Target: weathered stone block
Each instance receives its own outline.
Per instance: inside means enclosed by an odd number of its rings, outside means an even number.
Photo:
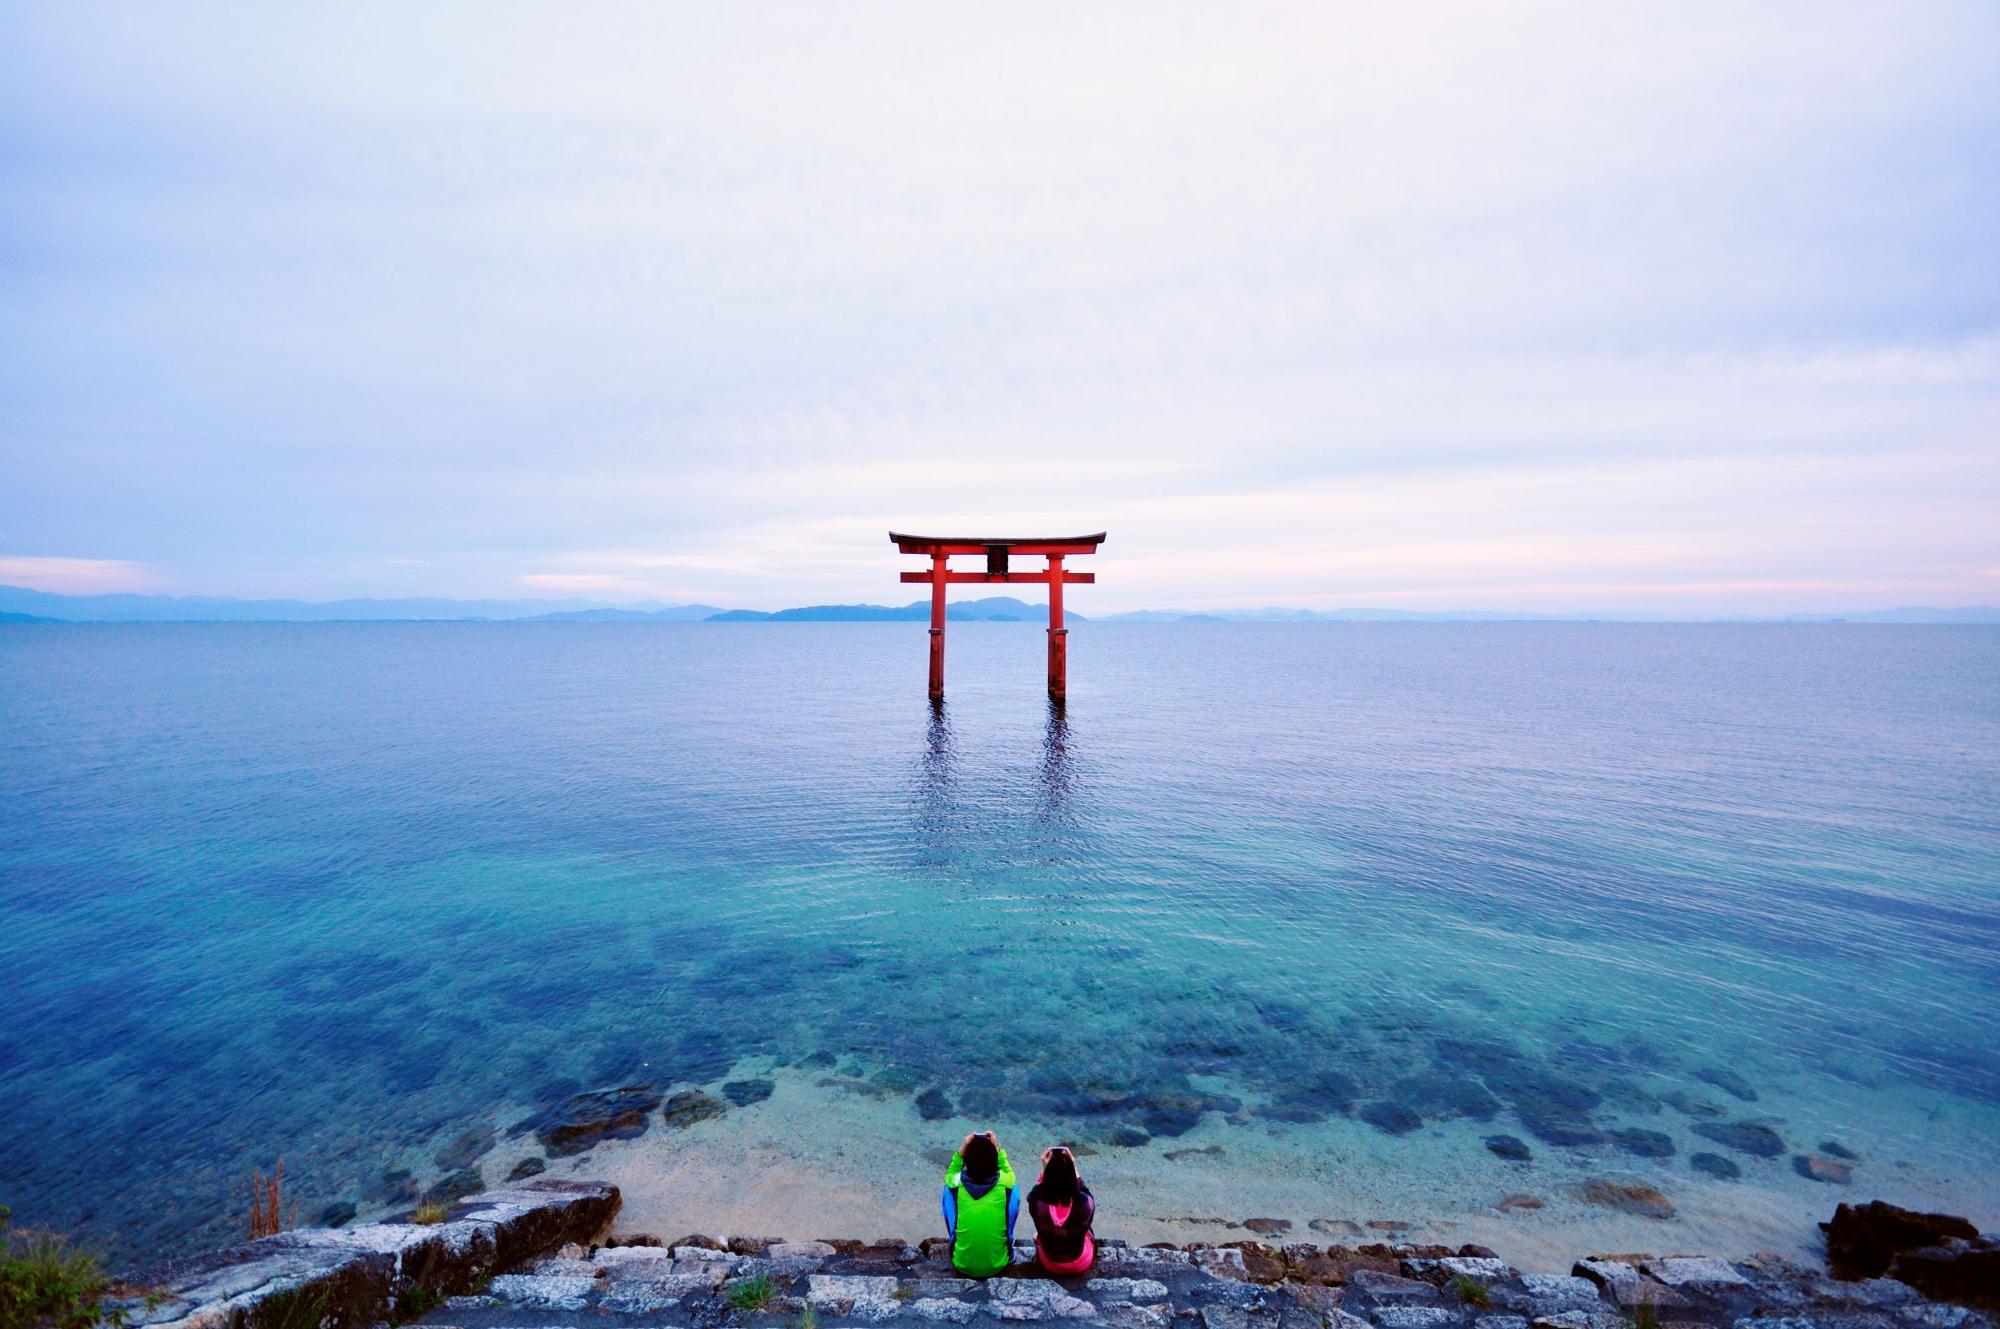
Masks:
[[[1167,1289],[1164,1283],[1151,1279],[1119,1278],[1093,1278],[1086,1283],[1085,1292],[1105,1303],[1158,1301],[1167,1297]]]
[[[588,1294],[596,1288],[595,1277],[550,1275],[515,1274],[497,1276],[490,1281],[490,1294],[514,1305],[543,1310],[580,1310],[585,1307]]]
[[[975,1303],[948,1298],[927,1297],[914,1299],[906,1305],[906,1313],[915,1318],[929,1321],[962,1324],[973,1318],[978,1312],[979,1308]]]
[[[1098,1309],[1089,1302],[1071,1295],[1059,1285],[1049,1280],[1037,1278],[998,1279],[988,1284],[989,1300],[986,1308],[989,1313],[1006,1320],[1084,1319],[1097,1317]]]
[[[1748,1280],[1726,1260],[1710,1257],[1670,1257],[1645,1261],[1642,1266],[1644,1272],[1670,1287],[1734,1287],[1747,1285]]]
[[[805,1299],[807,1304],[825,1314],[872,1320],[889,1318],[896,1313],[899,1304],[893,1299],[899,1282],[894,1276],[871,1276],[814,1274],[809,1278]]]
[[[1373,1314],[1374,1323],[1381,1329],[1443,1329],[1456,1323],[1460,1316],[1455,1312],[1442,1306],[1388,1305],[1377,1308]]]

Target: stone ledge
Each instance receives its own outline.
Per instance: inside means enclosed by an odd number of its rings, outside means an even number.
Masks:
[[[606,1228],[621,1202],[616,1186],[542,1179],[483,1193],[454,1203],[438,1224],[378,1223],[343,1229],[305,1229],[264,1238],[208,1255],[137,1271],[120,1281],[132,1294],[106,1306],[136,1329],[279,1329],[304,1323],[340,1329],[398,1318],[399,1306],[414,1311],[564,1243],[588,1241]]]

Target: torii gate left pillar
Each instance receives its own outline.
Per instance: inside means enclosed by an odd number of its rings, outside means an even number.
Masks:
[[[1094,584],[1094,574],[1068,571],[1062,566],[1065,556],[1094,554],[1105,539],[1105,533],[1072,537],[927,537],[890,532],[890,539],[903,553],[929,556],[930,570],[902,572],[901,582],[931,585],[929,696],[940,700],[944,691],[944,656],[947,585],[968,583],[1045,584],[1049,587],[1048,692],[1054,698],[1066,697],[1067,630],[1064,623],[1063,588],[1066,584]],[[950,570],[949,559],[955,555],[985,555],[985,571]],[[1015,572],[1009,565],[1014,554],[1045,557],[1047,568]]]

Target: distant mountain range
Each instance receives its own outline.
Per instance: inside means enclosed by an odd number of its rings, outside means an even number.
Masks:
[[[324,602],[146,595],[75,596],[0,585],[0,622],[207,622],[497,621],[569,623],[798,622],[925,621],[929,615],[928,598],[900,606],[862,604],[806,606],[769,612],[706,605],[610,604],[579,600],[350,599]],[[1380,622],[1824,622],[1947,624],[2000,624],[2000,607],[1973,606],[1956,608],[1915,607],[1845,613],[1694,617],[1611,612],[1553,614],[1487,611],[1420,611],[1356,608],[1327,611],[1283,608],[1220,611],[1144,610],[1089,616],[1066,612],[1067,622],[1152,623],[1290,622],[1301,623]],[[952,602],[946,613],[950,621],[1046,622],[1047,607],[1005,595]]]

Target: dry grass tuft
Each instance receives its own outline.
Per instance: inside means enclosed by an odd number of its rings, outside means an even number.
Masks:
[[[295,1202],[288,1217],[282,1208],[282,1191],[284,1164],[282,1156],[277,1162],[271,1177],[267,1179],[260,1173],[254,1174],[252,1184],[252,1209],[249,1224],[249,1235],[252,1240],[277,1234],[289,1227],[297,1227],[297,1206]]]

